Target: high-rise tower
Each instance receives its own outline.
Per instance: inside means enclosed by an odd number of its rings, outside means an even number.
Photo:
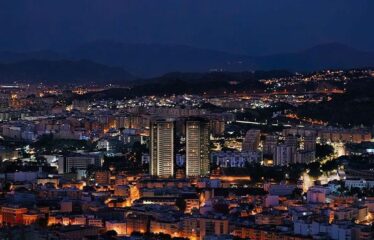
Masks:
[[[195,119],[188,119],[186,122],[186,174],[188,177],[201,176],[208,175],[210,170],[209,157],[209,122],[204,119],[197,118]]]
[[[151,157],[150,166],[150,174],[154,176],[163,177],[170,177],[174,175],[174,159],[175,154],[174,150],[175,132],[175,123],[173,119],[167,119],[163,120],[157,120],[151,122],[150,136],[151,143],[150,148],[150,159]]]

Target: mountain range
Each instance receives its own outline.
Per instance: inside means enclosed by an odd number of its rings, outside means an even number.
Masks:
[[[25,60],[14,62],[0,64],[0,83],[11,83],[15,82],[30,83],[62,84],[87,84],[91,83],[96,84],[106,84],[111,83],[120,84],[134,79],[132,75],[119,67],[112,67],[87,60],[72,61],[70,60],[41,60],[33,59],[31,60]]]
[[[119,83],[129,81],[135,78],[153,78],[171,72],[194,72],[225,71],[231,72],[265,70],[282,70],[306,72],[327,69],[342,69],[374,67],[374,52],[361,51],[339,43],[332,43],[320,45],[299,52],[262,56],[253,56],[243,55],[179,45],[143,44],[130,44],[111,41],[95,41],[62,51],[38,51],[21,53],[11,52],[0,52],[0,81],[29,79],[33,81],[41,77],[46,80],[58,79],[60,81],[87,81],[114,82]]]

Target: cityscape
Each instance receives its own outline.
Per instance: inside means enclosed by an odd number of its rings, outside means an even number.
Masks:
[[[11,8],[15,14],[4,30],[11,40],[0,40],[0,239],[65,240],[69,239],[106,240],[373,240],[374,234],[374,55],[365,44],[354,46],[368,50],[358,51],[336,43],[316,42],[317,46],[301,53],[275,54],[292,47],[289,43],[275,50],[274,55],[253,56],[227,53],[242,41],[229,38],[222,40],[226,48],[218,49],[220,42],[211,44],[217,51],[202,48],[205,38],[218,33],[213,29],[202,34],[201,44],[194,48],[191,44],[152,46],[169,36],[152,16],[142,21],[136,15],[151,5],[158,15],[161,6],[179,9],[183,16],[192,9],[201,13],[187,13],[191,17],[214,13],[228,17],[240,25],[243,11],[249,7],[284,10],[281,4],[266,0],[262,4],[217,2],[217,7],[183,2],[183,11],[177,3],[160,0],[159,8],[146,1],[133,2],[68,1],[64,4],[41,1],[40,5],[32,0],[18,3],[0,3],[0,22]],[[126,23],[117,30],[110,24],[120,22],[123,14],[130,14],[146,32],[158,25],[162,35],[154,35],[150,45],[147,33],[142,35]],[[86,35],[97,41],[110,31],[122,41],[116,43],[106,40],[83,45],[73,53],[61,44],[86,42]],[[186,26],[182,17],[168,22],[176,35],[182,33],[176,27]],[[80,17],[81,9],[84,16],[103,24],[91,29],[84,29],[86,22]],[[126,44],[122,34],[124,30],[140,34],[130,37],[132,44]],[[350,4],[343,4],[348,16],[359,11]],[[15,7],[22,5],[27,16],[34,16],[24,19]],[[25,32],[36,30],[34,37],[18,39]],[[296,1],[285,1],[286,6],[309,10],[294,5]],[[68,35],[73,26],[83,27],[75,34]],[[344,42],[343,33],[329,36]],[[311,31],[322,39],[329,33]],[[16,30],[12,28],[21,22],[27,27]],[[364,8],[374,9],[371,3],[363,1]],[[95,18],[100,11],[109,11],[99,19]],[[53,31],[45,25],[44,19],[50,20]],[[282,24],[293,26],[289,19],[282,19]],[[67,14],[65,6],[78,7]],[[316,0],[316,5],[323,9],[324,3]],[[185,31],[195,34],[193,28],[185,27]],[[60,13],[69,15],[56,21]],[[249,41],[260,52],[261,46]],[[333,27],[342,29],[338,20]],[[153,67],[147,64],[156,57]],[[367,39],[374,38],[373,33],[368,33]],[[230,31],[222,24],[222,31]],[[321,10],[321,17],[328,13]]]

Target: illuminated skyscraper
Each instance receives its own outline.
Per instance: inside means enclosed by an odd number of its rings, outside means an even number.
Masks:
[[[209,122],[204,119],[199,119],[190,119],[186,121],[186,173],[187,177],[199,176],[203,175],[208,175],[209,173]]]
[[[154,176],[163,177],[169,177],[174,175],[174,158],[175,154],[174,150],[175,132],[175,122],[171,119],[167,119],[165,120],[159,120],[151,122],[150,137],[151,141],[150,152],[151,161],[150,162],[150,174]]]

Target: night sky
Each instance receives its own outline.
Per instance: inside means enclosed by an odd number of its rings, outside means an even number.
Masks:
[[[107,39],[130,43],[147,43],[180,44],[239,53],[257,55],[296,51],[322,43],[339,42],[363,50],[374,51],[374,0],[233,0],[132,0],[22,0],[0,1],[0,50],[15,50],[60,49],[67,48],[90,41]]]

